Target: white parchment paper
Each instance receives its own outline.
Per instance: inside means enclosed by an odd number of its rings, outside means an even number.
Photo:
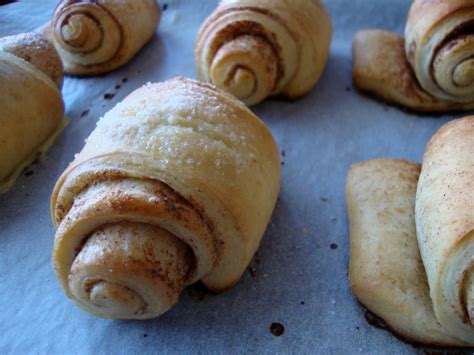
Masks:
[[[366,322],[363,310],[352,297],[347,276],[348,252],[348,224],[343,192],[346,174],[351,163],[378,157],[394,157],[421,160],[426,142],[437,129],[454,116],[429,117],[413,115],[363,96],[351,86],[351,40],[357,30],[377,27],[402,33],[410,0],[324,0],[332,16],[335,30],[329,61],[321,80],[310,94],[296,102],[267,101],[253,109],[270,127],[282,150],[282,190],[274,215],[255,259],[236,287],[221,295],[210,296],[198,287],[192,287],[184,292],[178,305],[161,318],[149,321],[109,321],[95,318],[77,308],[63,293],[54,275],[50,259],[54,234],[49,211],[49,198],[57,178],[80,149],[100,117],[132,91],[147,82],[157,82],[179,75],[196,78],[193,53],[194,42],[199,26],[217,5],[217,0],[160,0],[161,7],[167,5],[155,37],[128,66],[106,75],[87,79],[67,78],[63,91],[70,123],[41,164],[29,167],[9,193],[0,196],[0,353],[267,353],[409,353],[421,350],[404,343],[385,331],[374,328]],[[50,19],[56,0],[26,0],[0,7],[0,37],[34,29]],[[268,329],[273,322],[280,322],[286,330],[279,338]]]

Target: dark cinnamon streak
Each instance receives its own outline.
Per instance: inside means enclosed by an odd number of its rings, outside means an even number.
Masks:
[[[436,46],[433,52],[429,66],[430,70],[430,75],[433,82],[442,90],[438,83],[435,79],[435,64],[441,51],[446,47],[447,51],[455,45],[456,45],[457,41],[461,39],[460,37],[465,37],[474,35],[474,19],[461,24],[455,28]],[[470,7],[465,7],[458,10],[459,12],[468,10]],[[463,60],[469,59],[474,57],[472,56]],[[455,83],[453,84],[457,87],[460,87]],[[415,49],[417,44],[415,42]]]
[[[276,83],[278,83],[285,74],[286,69],[282,53],[283,51],[278,42],[275,34],[267,31],[262,25],[254,21],[245,20],[243,21],[236,21],[230,24],[216,34],[216,38],[217,40],[211,44],[211,48],[212,58],[222,45],[243,35],[248,35],[259,36],[269,43],[278,61]],[[226,9],[215,14],[209,18],[201,31],[202,34],[207,31],[210,26],[222,16],[224,16],[230,13],[246,11],[256,12],[272,19],[282,25],[296,42],[296,38],[294,34],[281,17],[267,9],[255,7],[244,6],[242,7],[238,7]]]
[[[185,227],[187,223],[181,211],[185,207],[194,210],[206,225],[214,238],[217,254],[221,254],[222,243],[215,233],[215,223],[208,217],[204,213],[203,208],[198,205],[195,201],[189,201],[173,189],[168,185],[160,181],[146,178],[136,180],[149,181],[159,185],[153,194],[158,198],[165,203],[167,210],[177,219],[182,222]],[[120,191],[110,198],[109,204],[114,211],[132,212],[147,211],[147,206],[126,195],[125,191]],[[98,172],[89,177],[89,183],[79,188],[73,188],[74,196],[77,196],[88,189],[91,186],[106,181],[110,181],[130,178],[126,174],[112,170],[106,171]],[[74,259],[75,259],[91,235],[104,226],[102,226],[87,234],[78,244],[75,249]],[[72,206],[67,207],[60,204],[57,208],[57,217],[61,220],[66,217]],[[188,277],[197,269],[198,261],[193,252],[192,265],[189,270]],[[123,220],[129,222],[135,222],[132,220]],[[75,205],[78,202],[72,201]],[[166,280],[161,280],[166,284]],[[167,189],[170,193],[166,194]]]
[[[472,323],[469,315],[468,306],[466,302],[467,300],[467,292],[468,292],[467,288],[469,285],[468,279],[470,274],[474,272],[474,262],[470,262],[472,263],[464,270],[458,281],[462,285],[459,289],[459,294],[458,296],[462,311],[461,317],[463,321],[463,323],[468,325],[472,325]],[[459,313],[455,309],[456,314]]]
[[[75,6],[73,4],[83,3],[87,3],[94,7],[99,8],[113,18],[118,29],[120,33],[120,43],[115,52],[110,57],[111,59],[105,62],[101,63],[97,63],[83,66],[88,67],[93,67],[99,65],[103,65],[113,60],[117,60],[119,58],[117,55],[120,51],[122,47],[124,38],[124,34],[123,27],[120,22],[116,20],[115,16],[103,6],[102,6],[95,0],[70,0],[65,2],[60,2],[56,8],[54,13],[56,18],[60,18],[64,12],[69,11],[69,7]],[[84,54],[89,54],[95,51],[103,45],[104,37],[104,32],[105,30],[100,22],[95,17],[85,10],[79,11],[73,11],[64,18],[66,24],[71,16],[79,14],[85,16],[97,24],[100,29],[101,33],[101,40],[96,47],[88,51],[80,52]],[[61,27],[63,24],[62,22],[61,24],[56,24]]]

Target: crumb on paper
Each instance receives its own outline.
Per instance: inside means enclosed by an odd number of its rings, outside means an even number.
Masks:
[[[256,252],[255,255],[255,261],[257,265],[259,265],[261,261],[260,256],[258,252]]]
[[[281,336],[284,332],[285,330],[284,326],[281,323],[275,322],[273,323],[272,323],[270,327],[270,331],[273,335],[277,337]]]
[[[367,322],[371,325],[375,327],[381,329],[386,330],[388,329],[387,325],[383,319],[379,318],[379,317],[368,310],[366,309],[364,316]]]
[[[213,297],[215,294],[210,291],[202,282],[198,282],[194,284],[187,288],[187,291],[189,295],[193,301],[198,302],[206,301]]]
[[[257,252],[254,257],[251,264],[248,269],[251,276],[251,277],[255,278],[257,275],[257,268],[261,261],[260,258],[259,253]]]
[[[251,277],[256,278],[257,273],[257,269],[255,267],[251,267],[249,268],[249,272],[251,276]]]

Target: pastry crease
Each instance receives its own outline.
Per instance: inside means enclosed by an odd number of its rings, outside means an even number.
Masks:
[[[427,145],[421,168],[418,164],[400,160],[384,159],[365,162],[353,165],[348,174],[346,185],[346,197],[350,227],[350,255],[349,276],[352,289],[358,300],[387,323],[398,334],[410,341],[429,345],[470,347],[474,345],[473,309],[474,235],[474,198],[472,186],[474,179],[474,115],[448,123],[435,134]]]

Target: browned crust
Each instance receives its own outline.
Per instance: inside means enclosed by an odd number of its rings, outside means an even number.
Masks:
[[[473,347],[467,345],[465,346],[457,345],[454,349],[452,344],[440,342],[432,342],[426,341],[422,338],[417,337],[405,332],[401,329],[393,326],[375,312],[369,307],[365,304],[353,293],[359,304],[385,323],[383,327],[375,327],[389,332],[398,339],[403,342],[415,347],[425,346],[432,347],[441,348],[438,350],[448,350],[465,349],[469,349]],[[372,326],[374,325],[368,323]]]
[[[405,45],[404,38],[396,34],[379,30],[365,30],[357,33],[353,41],[353,80],[356,87],[362,91],[373,95],[390,103],[404,107],[417,112],[431,113],[453,111],[462,111],[474,109],[474,103],[466,104],[460,104],[435,98],[423,90],[417,80],[405,54]]]

